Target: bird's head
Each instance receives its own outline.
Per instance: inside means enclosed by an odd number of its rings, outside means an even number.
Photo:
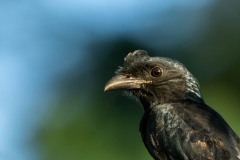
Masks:
[[[124,66],[119,68],[116,72],[116,75],[107,83],[105,87],[105,91],[114,90],[127,90],[139,99],[144,106],[151,106],[162,103],[167,103],[184,99],[190,95],[201,98],[201,94],[199,90],[199,85],[196,79],[192,75],[185,67],[184,65],[177,61],[168,58],[156,57],[150,57],[146,51],[141,50],[137,50],[132,53],[131,52],[125,57],[124,62]]]

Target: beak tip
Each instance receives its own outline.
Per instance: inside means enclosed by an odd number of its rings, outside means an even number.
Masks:
[[[108,90],[105,86],[104,91],[105,92]]]
[[[111,90],[109,84],[110,83],[107,83],[104,88],[104,92]]]

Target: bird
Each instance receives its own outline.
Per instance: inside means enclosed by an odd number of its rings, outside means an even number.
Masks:
[[[118,68],[115,74],[105,85],[104,91],[110,91],[119,90],[126,91],[139,100],[143,107],[144,113],[141,120],[139,130],[145,146],[152,157],[156,160],[240,160],[240,140],[238,136],[227,123],[220,114],[206,104],[200,91],[200,86],[197,80],[182,63],[174,59],[162,57],[150,57],[145,50],[136,50],[133,52],[128,53],[124,60],[124,66]]]

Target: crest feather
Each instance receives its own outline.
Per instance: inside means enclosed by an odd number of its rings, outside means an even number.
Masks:
[[[134,62],[135,61],[139,60],[139,59],[143,60],[145,59],[149,59],[150,57],[146,51],[144,50],[136,50],[133,52],[128,53],[128,54],[124,59],[124,64],[127,65],[128,65]]]

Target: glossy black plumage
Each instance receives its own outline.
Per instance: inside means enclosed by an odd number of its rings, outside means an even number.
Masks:
[[[174,60],[160,57],[149,57],[146,52],[141,49],[127,55],[124,60],[124,66],[117,70],[116,75],[105,85],[105,90],[127,90],[139,99],[144,108],[144,114],[140,126],[140,130],[144,144],[154,159],[159,160],[172,160],[174,159],[181,160],[240,160],[240,141],[238,137],[220,115],[208,106],[203,101],[198,82],[188,70],[180,63]]]

